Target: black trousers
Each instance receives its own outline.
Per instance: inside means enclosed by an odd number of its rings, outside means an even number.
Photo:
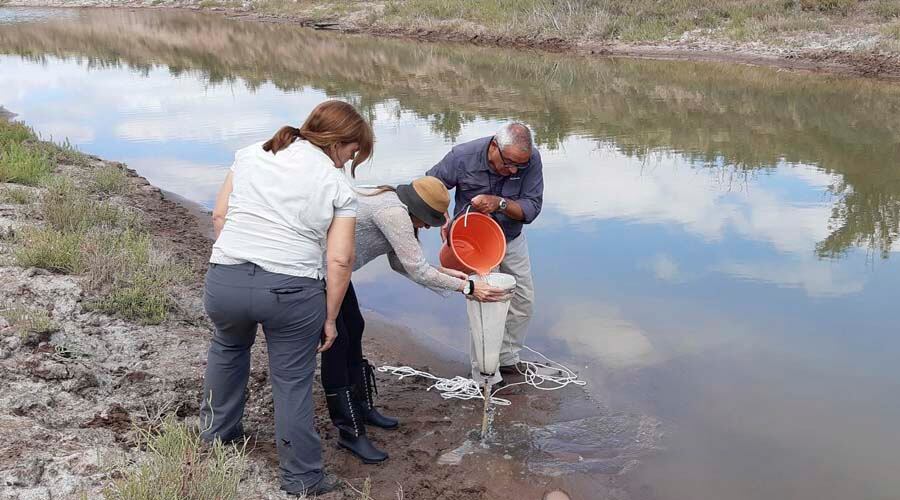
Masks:
[[[322,353],[321,366],[321,379],[323,387],[327,391],[352,385],[351,373],[361,373],[359,367],[363,360],[362,343],[362,338],[365,326],[365,322],[360,309],[352,282],[349,285],[340,309],[336,324],[338,336],[331,348]]]

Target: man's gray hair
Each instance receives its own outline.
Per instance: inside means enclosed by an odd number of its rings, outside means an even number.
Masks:
[[[532,151],[533,143],[530,129],[522,123],[514,122],[502,126],[495,135],[495,139],[502,150],[512,146],[529,153]]]

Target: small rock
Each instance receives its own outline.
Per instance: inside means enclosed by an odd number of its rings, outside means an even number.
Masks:
[[[34,487],[39,484],[44,474],[45,467],[45,463],[43,459],[33,458],[13,470],[11,474],[5,480],[6,484],[10,486],[27,487]]]
[[[64,380],[71,377],[69,370],[65,364],[45,359],[36,362],[32,360],[28,364],[28,371],[33,376],[45,380]]]
[[[28,347],[34,347],[39,349],[43,346],[48,345],[50,338],[52,332],[48,331],[42,332],[29,332],[25,334],[21,340],[21,343]]]
[[[82,368],[78,372],[73,379],[66,382],[63,385],[64,390],[75,393],[79,393],[85,389],[99,386],[99,382],[95,374]]]

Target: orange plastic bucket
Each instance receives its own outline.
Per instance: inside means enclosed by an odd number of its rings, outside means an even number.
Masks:
[[[497,222],[489,216],[478,212],[470,212],[455,219],[451,225],[447,242],[445,242],[440,252],[440,261],[442,266],[470,274],[487,275],[494,268],[500,264],[506,254],[506,241],[503,231]]]

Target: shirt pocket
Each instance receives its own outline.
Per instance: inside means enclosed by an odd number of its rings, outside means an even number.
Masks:
[[[518,175],[508,177],[502,187],[500,196],[509,199],[516,200],[521,197],[523,182],[522,178]]]
[[[457,186],[457,190],[462,193],[468,198],[472,198],[480,194],[486,194],[490,192],[490,187],[487,179],[481,181],[477,179],[468,178],[460,181]]]

